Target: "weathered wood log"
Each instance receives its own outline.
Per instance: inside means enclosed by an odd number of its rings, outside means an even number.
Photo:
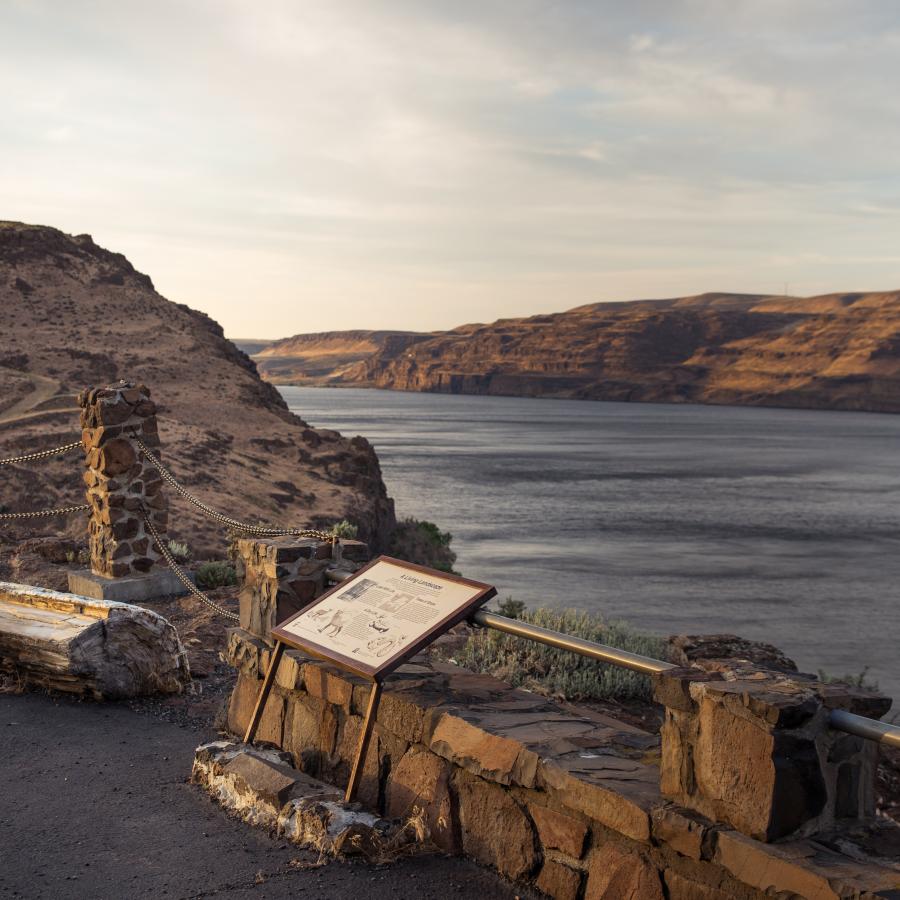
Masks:
[[[14,674],[25,683],[70,692],[112,699],[155,693],[181,693],[190,680],[186,654],[175,629],[166,619],[149,610],[123,603],[97,600],[26,585],[0,582],[0,670]]]

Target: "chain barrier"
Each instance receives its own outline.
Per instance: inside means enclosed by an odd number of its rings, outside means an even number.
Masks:
[[[229,527],[254,535],[262,537],[269,536],[287,536],[310,537],[328,541],[333,539],[333,534],[315,529],[294,529],[245,523],[225,515],[213,509],[188,492],[162,464],[135,433],[131,434],[145,456],[157,470],[169,486],[212,519]]]
[[[90,509],[90,505],[84,504],[58,508],[52,508],[35,511],[11,513],[0,513],[0,520],[6,520],[30,518],[47,517],[62,515],[66,515],[77,512],[86,511]]]
[[[82,448],[82,441],[76,441],[69,444],[43,451],[36,452],[6,459],[0,459],[0,466],[4,466],[48,458],[68,453],[77,448]]]
[[[177,577],[193,596],[197,598],[219,615],[231,621],[239,622],[239,616],[229,611],[208,597],[198,589],[177,563],[168,548],[160,538],[146,508],[142,506],[142,514],[147,529],[152,536],[161,555]]]

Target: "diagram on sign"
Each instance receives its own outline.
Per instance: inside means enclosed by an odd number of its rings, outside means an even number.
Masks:
[[[300,613],[279,627],[285,638],[294,638],[311,646],[322,648],[373,669],[378,668],[443,624],[476,598],[484,594],[487,586],[426,570],[420,571],[400,562],[381,559],[316,604]]]

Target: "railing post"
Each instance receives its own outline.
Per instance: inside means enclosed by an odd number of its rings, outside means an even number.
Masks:
[[[145,526],[143,513],[146,509],[160,537],[165,539],[168,523],[168,506],[158,471],[141,455],[135,436],[159,454],[159,442],[155,405],[146,386],[123,381],[105,388],[84,390],[77,399],[81,408],[82,442],[86,453],[84,478],[89,506],[89,528],[90,572],[72,573],[69,580],[71,592],[104,599],[138,601],[154,596],[183,593],[183,587],[170,571],[153,569],[160,556]]]
[[[666,709],[662,730],[661,791],[663,796],[714,821],[725,823],[749,836],[767,842],[790,836],[809,836],[831,828],[839,820],[863,820],[874,815],[874,786],[877,744],[830,728],[830,710],[838,708],[878,718],[890,709],[890,698],[842,684],[824,684],[809,676],[739,665],[724,672],[693,669],[674,669],[655,676],[655,697]]]

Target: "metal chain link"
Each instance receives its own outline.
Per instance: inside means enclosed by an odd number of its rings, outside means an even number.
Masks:
[[[42,517],[50,517],[60,515],[66,515],[71,513],[90,510],[90,506],[86,504],[82,505],[76,505],[60,508],[53,508],[36,511],[9,513],[0,513],[0,520],[20,519]]]
[[[177,563],[168,548],[160,538],[146,508],[142,506],[142,513],[146,527],[152,536],[161,555],[177,577],[192,595],[196,597],[218,614],[234,622],[239,622],[239,616],[229,611],[208,597],[198,589]]]
[[[62,446],[43,451],[36,452],[6,459],[0,459],[0,466],[16,464],[61,455],[82,447],[81,441],[77,441]]]
[[[236,520],[213,509],[188,492],[160,462],[136,434],[132,432],[132,436],[146,457],[157,470],[165,481],[182,496],[211,518],[220,523],[256,536],[288,536],[313,537],[322,540],[333,540],[334,534],[314,529],[293,529],[274,526],[254,525]]]

